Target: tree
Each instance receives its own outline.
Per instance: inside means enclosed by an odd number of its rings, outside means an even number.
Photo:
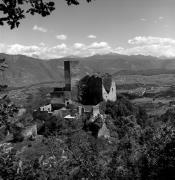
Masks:
[[[17,120],[15,116],[15,115],[18,111],[18,109],[15,105],[11,103],[10,98],[9,100],[8,96],[3,97],[0,101],[0,127],[5,127],[5,135],[12,130],[12,126],[16,121]],[[1,136],[0,140],[2,138]]]
[[[0,149],[0,179],[4,179],[13,180],[15,176],[15,179],[18,179],[17,171],[18,167],[19,159],[16,155],[16,153],[17,151],[9,146],[7,143],[3,143],[5,144],[1,144]]]
[[[47,16],[51,14],[51,12],[55,10],[55,3],[52,1],[45,2],[44,0],[1,0],[2,3],[0,3],[0,13],[1,11],[4,15],[4,16],[0,18],[0,25],[4,25],[4,21],[5,22],[9,25],[11,29],[18,27],[22,19],[26,18],[26,15],[29,14],[33,15],[38,14],[42,16],[43,17]],[[79,5],[79,0],[63,0],[69,5]],[[91,0],[85,0],[88,2],[93,1]]]
[[[78,100],[81,104],[86,105],[96,105],[102,101],[103,100],[102,95],[102,78],[99,76],[95,75],[89,76],[91,75],[86,75],[86,76],[82,78],[79,82],[78,87]]]

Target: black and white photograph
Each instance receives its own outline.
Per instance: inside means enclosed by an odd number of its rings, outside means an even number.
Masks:
[[[175,180],[175,0],[0,0],[0,180]]]

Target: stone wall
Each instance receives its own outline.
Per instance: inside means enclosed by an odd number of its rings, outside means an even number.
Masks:
[[[102,85],[102,90],[103,100],[107,102],[108,101],[116,102],[115,101],[117,100],[116,91],[116,85],[114,81],[113,80],[110,88],[109,93],[108,93],[104,87],[104,85]]]
[[[93,105],[93,106],[98,104],[102,101],[116,101],[116,85],[114,81],[112,81],[112,76],[108,74],[102,75],[94,74],[96,75],[87,75],[79,81],[78,88],[78,99],[81,104],[86,105]]]

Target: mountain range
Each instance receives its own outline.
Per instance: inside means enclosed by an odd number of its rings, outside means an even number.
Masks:
[[[158,58],[150,56],[146,56],[138,55],[130,56],[115,54],[100,55],[96,55],[89,57],[79,58],[81,57],[70,57],[57,59],[43,60],[22,55],[10,55],[0,53],[0,59],[4,57],[8,65],[8,69],[5,73],[5,77],[7,84],[11,87],[19,87],[34,84],[48,82],[60,82],[64,80],[64,67],[63,60],[69,60],[73,61],[71,70],[73,78],[78,79],[86,74],[90,74],[98,72],[103,73],[109,73],[115,76],[122,75],[127,74],[125,75],[139,74],[144,75],[167,74],[175,74],[175,59],[168,59]],[[1,75],[0,79],[3,80]]]

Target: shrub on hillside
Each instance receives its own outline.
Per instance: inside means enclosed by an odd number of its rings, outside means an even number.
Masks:
[[[136,106],[130,102],[127,98],[121,95],[118,95],[117,100],[116,102],[106,101],[108,102],[102,102],[100,105],[100,109],[106,114],[111,116],[114,121],[119,118],[121,117],[125,117],[133,115],[136,117],[137,123],[143,127],[145,127],[146,119],[147,121],[148,117],[146,111],[142,108],[138,106]]]
[[[123,96],[121,96],[119,95],[116,102],[107,101],[106,104],[104,101],[104,105],[102,105],[104,109],[103,110],[105,113],[106,114],[112,115],[110,116],[114,119],[115,119],[120,116],[126,116],[133,115],[137,113],[137,108],[128,100]]]
[[[1,143],[0,152],[0,179],[3,179],[14,180],[14,178],[18,179],[18,178],[20,179],[17,173],[19,159],[20,158],[16,157],[16,151],[15,149],[11,149],[8,151],[6,151],[4,152],[2,144]]]
[[[17,115],[18,109],[10,100],[6,95],[4,98],[0,100],[0,126],[2,129],[1,134],[2,132],[2,136],[6,136],[9,133],[13,131],[13,126],[16,122],[18,120],[16,116],[15,117],[16,113]]]
[[[168,122],[173,124],[174,126],[175,124],[174,118],[175,116],[175,108],[170,108],[172,109],[168,109],[165,113],[166,114],[161,115],[160,119],[164,122],[168,123]]]
[[[27,98],[26,105],[27,112],[28,112],[32,114],[33,111],[38,109],[38,108],[42,106],[50,103],[50,101],[48,97],[47,98],[47,94],[51,92],[51,89],[50,88],[46,88],[42,87],[40,88],[39,88],[37,93],[33,94],[29,94]]]

